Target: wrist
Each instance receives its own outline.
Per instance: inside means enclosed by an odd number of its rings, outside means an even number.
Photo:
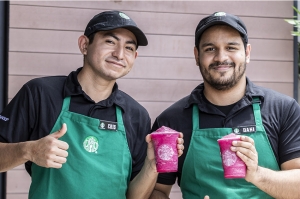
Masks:
[[[26,141],[28,142],[24,142],[18,143],[18,149],[21,155],[21,157],[27,161],[32,161],[33,163],[33,159],[32,156],[33,158],[32,154],[33,154],[31,147],[32,148],[33,141]]]
[[[252,175],[248,178],[250,179],[245,179],[249,182],[255,185],[260,183],[264,181],[265,177],[263,176],[265,176],[264,171],[265,173],[264,169],[265,168],[263,168],[259,166],[258,166],[256,170],[256,172],[252,173]]]
[[[148,156],[146,156],[144,164],[145,169],[149,172],[153,173],[158,174],[156,167],[156,160],[154,159],[149,159]]]

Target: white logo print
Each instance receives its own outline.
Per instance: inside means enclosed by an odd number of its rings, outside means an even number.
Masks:
[[[226,16],[226,13],[224,12],[218,12],[213,15],[215,16]]]
[[[10,119],[5,117],[1,115],[0,116],[0,120],[7,121]]]
[[[104,129],[105,128],[105,124],[102,122],[100,125],[101,129]]]
[[[127,19],[131,19],[124,13],[120,12],[119,14],[122,18]]]
[[[228,150],[224,151],[226,152],[223,152],[222,156],[223,162],[226,166],[230,166],[234,165],[237,160],[237,158],[235,154],[233,154],[235,153]]]
[[[99,147],[98,140],[96,137],[92,136],[88,136],[87,139],[86,137],[83,143],[83,146],[85,150],[91,153],[97,153],[98,145]]]
[[[158,155],[160,159],[167,161],[171,160],[171,159],[174,154],[174,152],[171,146],[165,144],[161,145],[158,149]]]

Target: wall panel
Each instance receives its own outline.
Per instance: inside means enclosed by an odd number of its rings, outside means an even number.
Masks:
[[[10,36],[15,39],[10,40],[10,51],[17,52],[53,53],[79,54],[80,52],[78,48],[77,41],[78,38],[81,34],[77,32],[71,32],[51,30],[15,29],[11,29]],[[140,56],[155,57],[176,57],[191,58],[195,55],[193,54],[194,38],[191,36],[157,35],[148,35],[149,46],[145,47],[141,46],[138,50]],[[249,42],[252,46],[251,59],[258,60],[266,60],[289,61],[293,61],[293,54],[289,50],[284,51],[281,49],[288,49],[292,46],[293,42],[292,40],[284,40],[262,39],[256,38],[258,39],[249,39]]]

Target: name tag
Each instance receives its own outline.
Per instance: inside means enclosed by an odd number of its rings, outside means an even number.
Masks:
[[[100,122],[99,129],[106,130],[117,131],[118,128],[117,123],[118,122],[114,122],[101,120]]]
[[[233,128],[233,132],[236,134],[239,134],[252,133],[256,132],[256,126],[239,126],[241,127],[237,127]]]

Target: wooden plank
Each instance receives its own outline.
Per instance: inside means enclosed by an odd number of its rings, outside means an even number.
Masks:
[[[281,17],[285,18],[293,16],[293,12],[292,8],[293,4],[293,1],[250,1],[252,0],[244,1],[118,1],[120,0],[114,1],[106,1],[100,0],[102,1],[10,1],[10,5],[27,5],[48,6],[55,7],[78,8],[101,9],[114,10],[133,11],[137,10],[142,11],[161,12],[190,13],[206,14],[210,14],[217,11],[224,11],[238,15],[245,16]],[[280,8],[280,11],[277,10]]]
[[[9,43],[11,52],[37,52],[58,53],[79,54],[79,50],[77,44],[77,40],[80,35],[78,32],[54,31],[21,29],[10,29],[10,39]],[[193,57],[194,37],[190,36],[177,36],[155,35],[148,35],[149,45],[146,47],[140,47],[139,49],[140,56],[169,57],[182,57],[191,58]],[[262,60],[293,61],[293,40],[280,40],[258,39],[250,39],[249,43],[252,44],[252,51],[251,58],[255,60]]]
[[[177,181],[172,187],[171,191],[170,196],[171,199],[182,199],[182,194],[180,188],[177,183]]]
[[[8,194],[13,193],[17,193],[21,194],[28,193],[29,187],[30,187],[31,179],[27,172],[24,170],[11,170],[7,172],[7,192]]]
[[[283,94],[287,95],[291,97],[293,97],[293,83],[279,83],[263,82],[255,82],[257,85],[262,86],[267,88],[272,89]]]
[[[25,75],[42,76],[63,75],[67,75],[71,72],[82,66],[83,62],[83,56],[80,54],[58,54],[38,53],[16,52],[9,52],[9,74],[14,75]]]
[[[35,53],[10,52],[9,57],[9,74],[12,75],[47,76],[58,75],[68,75],[71,71],[75,70],[82,65],[83,59],[81,55],[77,54],[57,54]],[[166,79],[191,80],[203,80],[197,65],[195,65],[195,60],[192,58],[184,58],[152,57],[138,57],[131,72],[123,78],[128,79]],[[251,59],[250,65],[248,64],[246,72],[247,76],[253,81],[280,82],[293,82],[293,61],[286,62],[272,61],[256,61]]]
[[[74,31],[82,33],[91,17],[104,10],[81,9],[77,8],[62,8],[52,7],[28,6],[12,5],[10,15],[10,28],[17,28],[41,29],[50,30],[57,30]],[[193,36],[196,27],[198,23],[205,15],[181,13],[161,13],[153,12],[129,11],[125,13],[133,18],[142,30],[147,34],[181,35],[186,35]],[[293,27],[281,18],[244,17],[241,17],[247,26],[249,37],[254,38],[290,39],[292,38],[290,33]],[[155,21],[155,25],[148,26],[154,21]]]
[[[151,119],[151,123],[152,125],[158,115],[174,103],[175,102],[149,102],[141,101],[140,104],[144,107],[145,107],[149,114]]]
[[[28,199],[28,194],[27,193],[25,194],[7,194],[6,199]]]

